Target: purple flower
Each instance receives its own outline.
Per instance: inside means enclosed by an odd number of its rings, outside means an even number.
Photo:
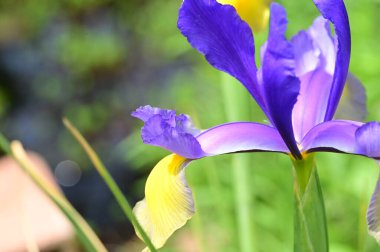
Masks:
[[[183,170],[189,161],[203,157],[229,153],[251,151],[267,151],[285,153],[296,159],[301,159],[309,153],[320,151],[355,154],[380,159],[380,122],[365,123],[349,120],[338,120],[333,118],[347,80],[350,90],[359,91],[350,95],[353,104],[359,104],[357,111],[366,112],[363,107],[365,96],[359,81],[348,73],[351,43],[349,23],[346,9],[342,0],[313,0],[322,16],[317,18],[308,30],[301,31],[288,41],[285,36],[287,21],[285,11],[281,5],[275,3],[271,5],[270,29],[268,39],[261,50],[261,67],[257,68],[255,61],[255,52],[254,37],[250,27],[241,19],[232,6],[219,4],[214,0],[184,0],[179,13],[178,27],[191,45],[201,53],[212,66],[231,75],[241,82],[263,110],[272,125],[266,125],[250,122],[239,122],[223,124],[204,131],[200,133],[193,128],[189,117],[184,115],[177,116],[174,111],[144,106],[132,114],[144,121],[145,125],[142,130],[142,136],[144,143],[160,146],[176,154],[177,157],[166,158],[157,165],[148,179],[146,189],[146,198],[136,206],[135,213],[155,244],[160,247],[170,235],[190,218],[194,210],[190,191],[184,178]],[[372,198],[368,214],[369,227],[376,239],[380,240],[380,211],[377,207],[380,203],[379,184]],[[175,188],[171,189],[160,180],[165,181],[169,173]],[[335,37],[330,33],[330,22],[335,27]],[[185,206],[181,212],[176,212],[180,205]],[[168,194],[163,198],[162,193]],[[170,216],[174,212],[176,217]]]

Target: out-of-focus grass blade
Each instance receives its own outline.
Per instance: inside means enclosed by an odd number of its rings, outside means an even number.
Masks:
[[[133,213],[133,211],[130,205],[120,189],[96,153],[86,140],[81,134],[72,124],[66,117],[63,120],[64,125],[83,148],[101,177],[104,181],[114,196],[116,200],[127,217],[131,222],[136,229],[141,235],[145,243],[151,252],[157,251],[148,236],[139,223]]]
[[[45,194],[50,198],[65,215],[73,225],[78,237],[78,238],[86,250],[90,252],[106,252],[106,249],[97,236],[88,224],[66,199],[57,188],[56,188],[43,177],[38,172],[33,163],[29,159],[22,145],[19,141],[14,141],[10,144],[8,140],[0,133],[0,148],[3,149],[6,154],[13,157],[23,170]]]
[[[251,191],[249,177],[249,171],[251,164],[249,155],[236,154],[232,158],[231,166],[233,178],[233,183],[235,194],[235,206],[237,213],[238,236],[239,244],[239,251],[246,252],[250,252],[255,251],[255,247],[253,241],[255,238],[253,234],[253,226],[252,219],[250,215],[251,206],[250,195]],[[225,108],[227,120],[230,121],[249,120],[250,108],[248,101],[250,98],[247,91],[243,88],[238,86],[241,84],[231,77],[224,73],[222,73],[222,86]]]

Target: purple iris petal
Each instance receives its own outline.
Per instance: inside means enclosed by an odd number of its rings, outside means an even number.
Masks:
[[[202,147],[202,149],[210,155],[217,155],[227,153],[246,151],[268,151],[289,153],[288,149],[277,130],[269,126],[261,124],[248,122],[237,122],[217,126],[202,132],[197,138]]]
[[[356,131],[363,123],[351,121],[340,121],[330,121],[322,123],[316,126],[309,131],[303,139],[301,143],[301,150],[310,152],[319,151],[342,152],[346,153],[361,154],[355,135]]]
[[[301,85],[300,93],[297,101],[294,107],[292,114],[294,131],[295,135],[297,141],[300,141],[303,137],[311,128],[320,123],[324,121],[326,108],[327,108],[328,98],[331,86],[332,76],[320,68],[320,69],[309,72],[305,74],[300,77]]]
[[[356,132],[356,137],[359,148],[359,154],[365,155],[371,157],[378,159],[380,159],[380,123],[378,122],[371,122],[365,124],[359,128]]]
[[[234,7],[227,5],[222,5],[213,0],[184,0],[179,12],[178,27],[182,33],[188,40],[191,45],[204,55],[209,63],[216,68],[232,75],[242,83],[256,100],[261,107],[265,110],[264,104],[258,84],[256,76],[256,72],[254,40],[252,32],[247,23],[241,20]]]
[[[317,17],[314,21],[312,26],[308,30],[308,34],[313,40],[314,45],[315,49],[319,51],[319,67],[323,67],[325,71],[332,75],[334,74],[337,50],[336,46],[336,42],[331,33],[330,24],[328,20],[322,17]]]
[[[132,112],[132,116],[140,119],[145,123],[151,118],[156,115],[160,115],[163,119],[173,127],[176,127],[179,132],[183,132],[193,134],[191,135],[196,135],[200,133],[200,130],[195,127],[194,126],[189,116],[184,114],[176,115],[176,110],[168,110],[150,106],[149,104],[145,106],[139,107],[136,111]]]
[[[139,107],[139,108],[134,111],[133,111],[131,115],[141,120],[145,123],[146,122],[152,117],[156,115],[160,115],[169,122],[174,123],[175,123],[175,119],[176,113],[174,110],[168,110],[150,106],[151,105],[147,105],[145,106]]]
[[[367,211],[367,219],[368,229],[371,235],[374,236],[377,241],[380,242],[380,176],[377,181],[376,186],[371,198],[370,204]]]
[[[364,86],[353,74],[349,73],[347,77],[345,88],[340,101],[336,112],[334,116],[335,119],[345,119],[359,121],[363,121],[367,116],[367,108],[366,104],[367,98]]]
[[[336,53],[334,41],[330,33],[329,21],[321,17],[317,17],[312,26],[306,31],[301,31],[291,39],[295,53],[296,66],[295,71],[301,82],[300,94],[294,107],[292,117],[295,136],[297,141],[300,141],[307,132],[313,127],[324,121],[328,105],[329,97],[331,91],[332,85]]]
[[[193,134],[196,130],[194,128],[189,117],[182,114],[177,116],[174,110],[165,110],[144,105],[131,114],[145,122],[145,124],[141,131],[142,137],[144,143],[162,147],[181,156],[191,159],[195,159],[203,157],[205,155],[199,143]]]
[[[314,46],[314,42],[310,35],[305,31],[301,31],[293,37],[291,41],[293,45],[295,57],[295,72],[297,76],[301,76],[309,72],[314,70],[318,67],[319,61],[319,53]]]
[[[297,77],[295,77],[294,70],[295,65],[293,49],[292,45],[286,40],[285,35],[286,27],[287,23],[285,10],[281,5],[274,3],[271,6],[270,30],[266,50],[264,56],[262,70],[263,92],[265,99],[266,106],[270,115],[270,119],[277,129],[283,138],[291,152],[295,157],[300,158],[301,156],[294,138],[292,124],[292,111],[300,89],[300,83]]]
[[[356,132],[356,137],[359,148],[360,154],[368,156],[377,159],[379,164],[380,154],[380,140],[379,142],[380,134],[380,122],[371,122],[365,124],[359,128]],[[378,179],[375,190],[371,198],[370,204],[368,208],[367,214],[367,218],[368,228],[371,235],[375,237],[378,242],[380,242],[380,177]]]
[[[305,74],[318,68],[322,68],[329,74],[333,75],[334,71],[335,61],[336,57],[336,53],[335,42],[331,35],[329,21],[321,17],[317,17],[314,21],[311,27],[306,31],[302,31],[295,35],[292,39],[292,43],[295,51],[296,63],[296,67],[295,71],[297,76],[301,76]]]
[[[184,157],[191,159],[195,159],[203,157],[235,152],[248,151],[264,151],[288,153],[290,152],[277,130],[271,126],[256,123],[246,122],[242,122],[230,123],[217,126],[204,131],[198,135],[192,135],[194,128],[189,117],[182,114],[177,116],[175,110],[166,110],[149,106],[144,106],[136,110],[132,115],[143,120],[146,123],[142,129],[142,136],[144,143],[162,147]]]
[[[332,119],[338,104],[341,95],[343,90],[347,75],[350,58],[351,42],[351,38],[348,17],[346,9],[343,0],[314,0],[314,2],[321,13],[324,17],[332,22],[334,26],[338,44],[337,46],[338,50],[337,50],[335,67],[333,81],[328,103],[325,119],[327,121]]]

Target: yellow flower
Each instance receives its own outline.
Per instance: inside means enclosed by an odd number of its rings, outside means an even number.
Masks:
[[[234,6],[241,18],[248,23],[254,32],[258,32],[264,30],[267,25],[269,17],[269,6],[272,0],[216,0],[222,4],[228,4]]]
[[[141,201],[137,203],[133,210],[135,215],[139,222],[147,233],[156,248],[161,248],[169,237],[173,234],[173,232],[183,226],[192,216],[194,212],[194,204],[191,191],[185,179],[184,169],[189,162],[187,159],[175,154],[171,154],[162,159],[153,169],[148,178],[145,188],[145,198]],[[142,252],[149,252],[149,248],[145,248]],[[141,238],[141,236],[137,231],[137,235]]]

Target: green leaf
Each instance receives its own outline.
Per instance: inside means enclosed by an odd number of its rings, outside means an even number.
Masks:
[[[95,168],[109,189],[113,195],[126,216],[131,222],[136,230],[141,236],[143,240],[151,252],[157,251],[154,246],[152,242],[136,218],[129,203],[107,169],[94,150],[87,141],[77,129],[72,124],[67,118],[63,118],[63,122],[65,126],[81,146],[82,147],[93,164]]]
[[[51,185],[37,170],[29,159],[22,145],[19,141],[13,141],[11,144],[0,132],[0,148],[7,154],[13,157],[23,170],[41,190],[57,206],[72,224],[79,240],[85,249],[85,251],[92,252],[106,252],[106,249],[89,225],[62,194],[59,190]]]
[[[309,155],[302,160],[293,160],[295,179],[294,191],[295,201],[294,228],[294,252],[325,252],[329,251],[328,244],[328,237],[324,203],[318,175],[313,155]]]

